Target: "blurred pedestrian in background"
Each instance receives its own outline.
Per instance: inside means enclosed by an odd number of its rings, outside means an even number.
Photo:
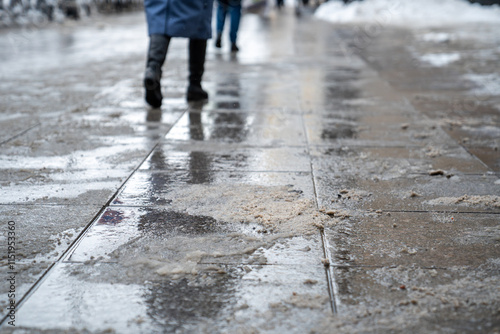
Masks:
[[[226,18],[228,12],[230,16],[230,31],[229,33],[231,45],[231,52],[235,52],[239,51],[236,41],[241,17],[241,0],[218,0],[217,17],[217,38],[215,44],[217,48],[222,48],[222,36]]]
[[[162,69],[167,53],[170,40],[173,37],[189,38],[189,59],[188,63],[189,71],[189,84],[186,97],[188,101],[204,100],[208,98],[208,93],[202,89],[201,82],[204,71],[204,67],[206,52],[207,39],[211,38],[211,21],[213,6],[213,0],[145,0],[144,3],[150,39],[145,73],[144,77],[145,99],[148,104],[155,108],[159,108],[162,103],[161,81]]]

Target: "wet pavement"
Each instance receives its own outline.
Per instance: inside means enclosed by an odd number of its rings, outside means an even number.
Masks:
[[[356,26],[337,26],[314,19],[307,10],[298,18],[291,7],[268,16],[244,15],[240,32],[240,53],[230,55],[227,40],[221,51],[209,45],[204,86],[211,96],[207,103],[188,104],[185,100],[186,80],[186,40],[173,40],[163,72],[164,105],[161,110],[150,109],[144,104],[141,80],[147,43],[143,13],[93,18],[77,24],[0,32],[1,77],[0,196],[2,256],[0,298],[3,320],[0,332],[39,333],[334,333],[399,332],[426,333],[500,332],[500,95],[497,65],[500,54],[497,27],[480,26],[414,31],[386,27],[368,35]],[[439,53],[461,53],[461,60],[442,67],[430,66],[423,56]],[[11,272],[15,272],[16,327],[9,326],[9,293]],[[8,262],[8,226],[15,228],[15,262]],[[444,44],[421,37],[439,33],[454,37]]]

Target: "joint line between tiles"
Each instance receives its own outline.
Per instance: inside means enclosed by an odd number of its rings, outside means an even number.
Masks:
[[[338,312],[339,301],[338,296],[338,286],[335,280],[334,272],[332,265],[324,268],[325,270],[331,308],[333,314],[337,314]],[[307,153],[309,160],[311,180],[313,186],[315,207],[319,210],[318,196],[317,189],[314,176],[314,170],[311,156],[310,145],[308,138],[308,132],[304,120],[304,114],[305,113],[301,112],[301,116],[303,131],[305,137]],[[329,250],[330,248],[324,229],[320,231],[320,235],[322,240],[323,253],[326,259],[328,259],[329,263],[333,263],[331,254]]]
[[[37,123],[31,127],[25,130],[24,130],[17,134],[1,142],[0,141],[0,146],[5,144],[23,135],[33,129],[41,125],[41,123]]]

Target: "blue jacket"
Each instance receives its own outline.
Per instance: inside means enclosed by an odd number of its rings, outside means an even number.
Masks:
[[[207,39],[211,38],[212,32],[211,22],[213,5],[213,0],[145,0],[144,3],[148,27],[148,35],[157,34],[167,35],[171,37],[181,37],[197,39]]]

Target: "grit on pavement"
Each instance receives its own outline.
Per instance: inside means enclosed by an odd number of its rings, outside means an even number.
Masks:
[[[500,333],[500,90],[496,78],[500,56],[498,27],[471,25],[453,28],[414,30],[381,26],[374,31],[361,26],[335,25],[317,20],[306,10],[298,17],[291,8],[265,15],[244,14],[239,34],[240,53],[230,54],[227,36],[220,51],[210,41],[203,84],[211,96],[206,103],[188,104],[185,99],[187,71],[187,41],[175,38],[170,47],[162,79],[164,102],[161,110],[148,108],[143,101],[142,77],[148,40],[143,12],[104,16],[40,28],[11,29],[0,32],[1,77],[0,84],[0,170],[1,254],[0,305],[3,317],[1,333],[39,333]],[[428,55],[461,54],[460,60],[437,65]],[[457,39],[422,38],[422,36],[449,36],[459,31]]]

